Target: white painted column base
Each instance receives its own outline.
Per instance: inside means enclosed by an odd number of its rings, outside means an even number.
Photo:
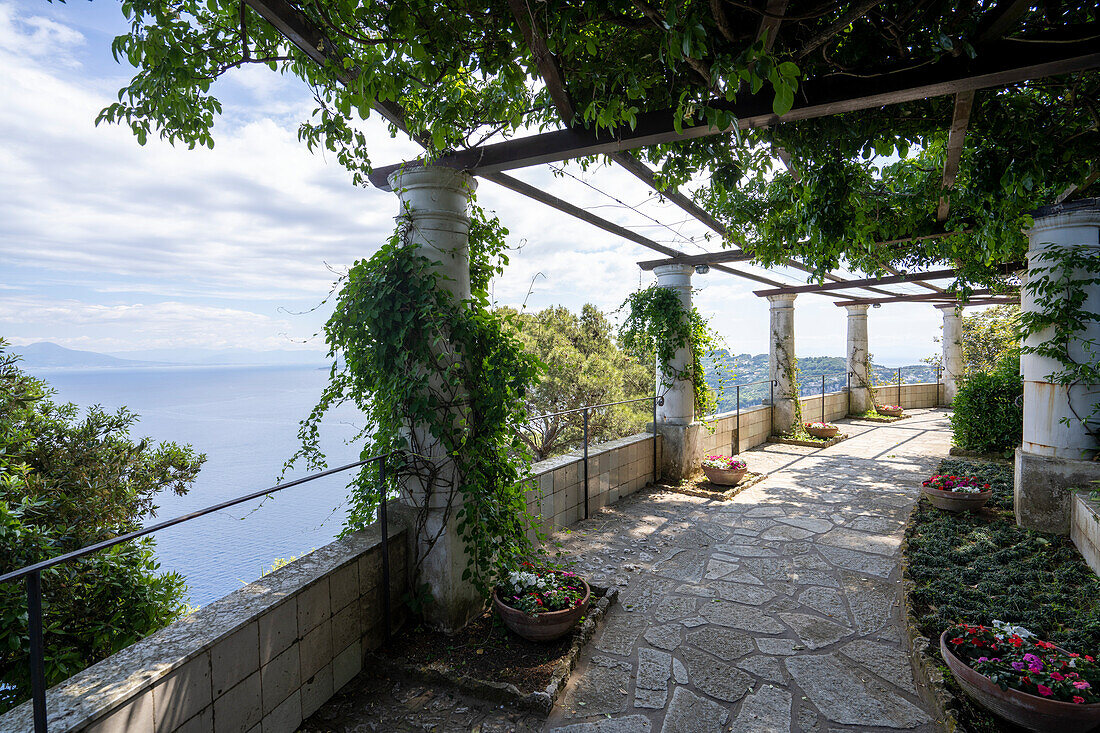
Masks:
[[[795,360],[794,309],[795,293],[767,296],[770,304],[769,355],[769,374],[774,383],[774,402],[772,406],[772,433],[778,435],[788,434],[795,426],[795,402],[798,398],[795,381],[791,377],[791,368]]]

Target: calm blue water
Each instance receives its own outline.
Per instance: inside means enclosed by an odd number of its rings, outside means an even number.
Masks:
[[[34,370],[35,375],[48,381],[58,392],[58,399],[86,406],[98,404],[110,410],[124,405],[142,417],[133,435],[190,444],[209,457],[189,494],[160,496],[158,519],[166,519],[275,484],[285,460],[297,449],[297,423],[310,412],[326,380],[327,368],[281,367],[184,367],[132,369],[80,369]],[[265,500],[252,501],[157,533],[157,553],[163,569],[180,572],[188,579],[192,604],[204,605],[259,577],[275,558],[297,557],[327,543],[338,533],[344,520],[348,472],[288,489]],[[344,408],[325,423],[324,446],[331,467],[358,460],[358,448],[345,443],[363,424],[358,412]],[[292,479],[306,472],[300,469],[287,477]]]

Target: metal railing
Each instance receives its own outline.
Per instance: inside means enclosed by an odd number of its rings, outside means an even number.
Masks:
[[[740,431],[741,409],[741,387],[755,386],[761,384],[769,384],[769,405],[774,405],[774,389],[777,384],[777,380],[761,380],[759,381],[735,385],[735,401],[736,419],[735,423],[736,427],[731,443],[731,455],[738,455],[740,452]]]
[[[656,482],[658,474],[657,421],[657,407],[664,404],[664,395],[655,395],[636,399],[586,406],[527,418],[524,422],[531,423],[537,420],[563,416],[578,413],[582,413],[582,452],[583,474],[584,518],[588,519],[590,515],[589,430],[589,413],[597,409],[632,404],[649,401],[653,403],[652,411],[653,427],[652,447],[653,465],[653,481]]]
[[[379,484],[384,486],[386,476],[387,460],[393,453],[379,455],[313,474],[229,500],[167,520],[30,565],[0,576],[0,584],[25,578],[28,604],[29,658],[32,692],[34,729],[36,733],[47,733],[45,669],[44,664],[44,642],[42,622],[42,572],[56,566],[218,511],[373,462],[379,461]],[[391,633],[390,614],[390,576],[386,500],[379,501],[379,521],[381,532],[383,619],[386,637]]]

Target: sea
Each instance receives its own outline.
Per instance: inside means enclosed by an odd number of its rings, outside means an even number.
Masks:
[[[57,392],[56,399],[86,407],[97,404],[110,411],[124,406],[140,416],[132,436],[189,444],[208,458],[189,493],[180,497],[167,492],[159,495],[157,516],[148,523],[171,518],[276,484],[286,461],[298,449],[297,427],[316,402],[327,379],[328,369],[317,366],[184,366],[179,367],[34,369],[32,374],[47,381]],[[187,578],[191,605],[203,606],[260,577],[276,560],[296,558],[330,542],[340,531],[347,512],[347,483],[354,474],[352,469],[156,532],[156,552],[162,571],[175,571]],[[358,461],[360,447],[347,442],[363,427],[363,415],[345,405],[323,423],[322,442],[330,467]],[[288,480],[309,472],[303,466],[285,474]]]

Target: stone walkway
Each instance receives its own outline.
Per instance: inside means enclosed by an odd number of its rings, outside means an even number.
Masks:
[[[744,454],[751,470],[769,472],[769,478],[728,502],[710,501],[665,491],[636,494],[574,527],[560,539],[579,562],[579,571],[596,583],[620,585],[620,601],[584,655],[567,690],[543,729],[558,733],[708,733],[712,731],[779,732],[935,730],[934,722],[919,698],[901,636],[898,553],[906,517],[919,492],[919,483],[948,451],[950,435],[944,411],[914,410],[914,417],[892,424],[844,423],[850,439],[824,450],[772,444]]]
[[[578,561],[578,570],[598,584],[620,586],[620,600],[583,656],[567,690],[549,719],[513,707],[473,699],[447,686],[388,679],[368,669],[303,725],[302,731],[412,731],[500,733],[728,733],[831,733],[838,730],[931,732],[936,728],[918,696],[900,635],[898,553],[906,517],[919,492],[919,483],[947,453],[951,437],[944,410],[913,410],[914,417],[892,424],[841,421],[851,438],[825,450],[772,444],[744,453],[751,470],[770,473],[767,479],[725,503],[659,490],[643,490],[557,535]]]

